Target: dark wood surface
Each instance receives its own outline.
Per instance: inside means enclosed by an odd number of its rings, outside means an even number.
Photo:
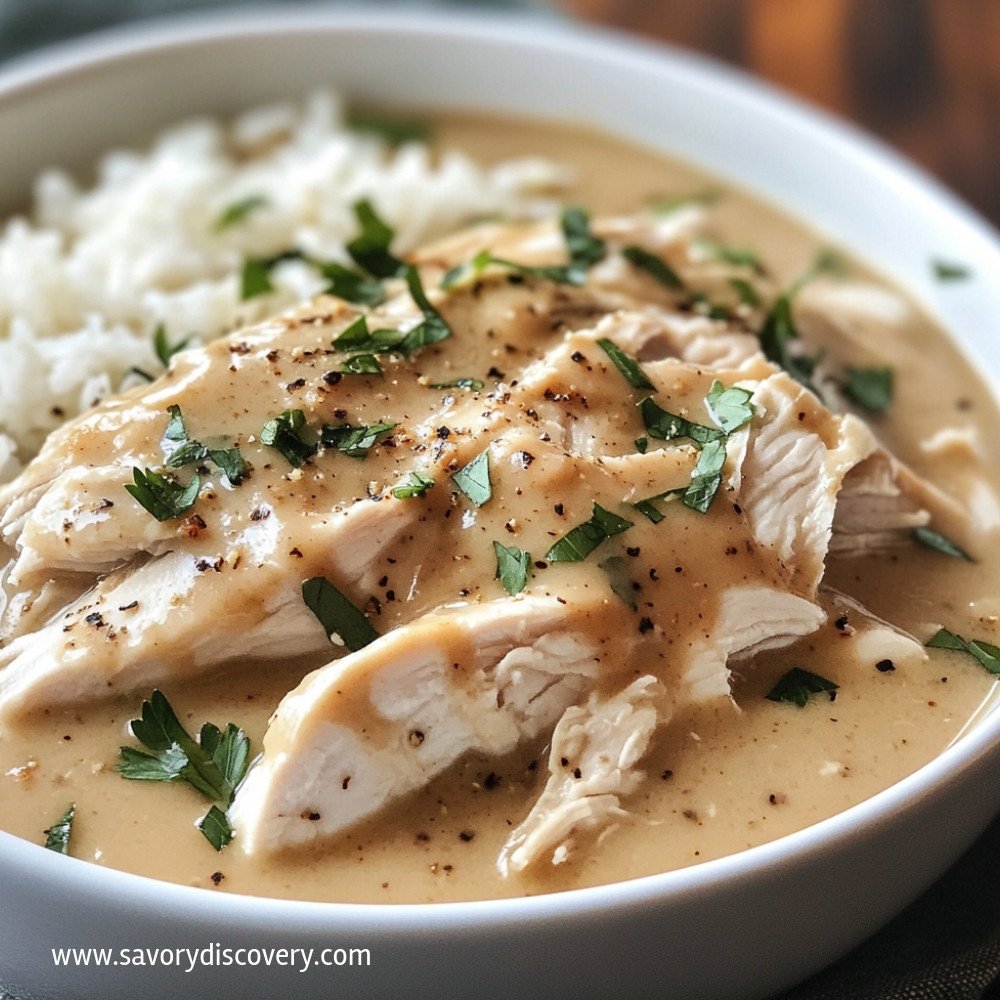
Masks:
[[[1000,0],[556,0],[557,6],[587,20],[694,49],[742,67],[873,132],[932,172],[1000,227]]]

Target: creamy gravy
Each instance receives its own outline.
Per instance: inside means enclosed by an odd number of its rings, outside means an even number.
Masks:
[[[187,786],[126,782],[114,770],[118,744],[133,742],[124,728],[142,699],[133,695],[79,708],[39,713],[0,732],[0,826],[35,841],[71,800],[77,803],[72,853],[104,865],[221,891],[318,900],[417,902],[530,894],[614,881],[689,865],[773,839],[847,808],[914,771],[951,742],[991,695],[992,679],[969,658],[935,651],[928,662],[883,673],[842,654],[843,636],[830,625],[792,647],[761,655],[734,675],[734,695],[740,711],[725,702],[686,710],[661,730],[642,768],[650,775],[641,792],[625,800],[632,817],[610,831],[596,850],[575,853],[568,863],[502,879],[494,867],[498,850],[545,785],[546,747],[538,743],[504,759],[465,758],[427,786],[327,846],[264,859],[247,857],[234,845],[217,856],[190,825],[205,812],[205,803]],[[915,311],[902,336],[888,327],[876,329],[878,352],[864,353],[816,330],[836,360],[857,364],[892,363],[896,374],[896,402],[876,427],[888,445],[917,471],[962,498],[1000,466],[998,418],[986,390],[932,323]],[[940,623],[969,636],[995,641],[1000,600],[989,568],[1000,552],[994,531],[976,536],[974,565],[917,548],[861,559],[829,559],[826,579],[886,619],[924,639]],[[714,180],[663,157],[581,130],[453,116],[439,124],[439,141],[489,159],[524,151],[574,164],[579,174],[571,195],[595,213],[631,211],[658,197],[716,187]],[[192,732],[205,720],[242,724],[258,750],[268,719],[285,693],[326,656],[316,655],[306,665],[242,662],[211,677],[161,685]],[[726,242],[754,247],[784,285],[799,275],[820,245],[815,235],[767,205],[731,191],[713,209],[714,224]],[[809,667],[840,684],[835,702],[816,698],[803,710],[763,698],[778,676],[794,664]],[[643,550],[641,572],[683,570],[685,552],[711,543],[708,519],[682,538],[660,533],[661,548]],[[983,454],[975,459],[959,445],[929,455],[920,445],[944,425],[976,429]],[[619,677],[629,669],[631,642],[604,636],[605,652]],[[484,517],[485,538],[501,538],[506,502]],[[576,565],[556,581],[558,586],[586,587],[591,568]],[[350,411],[363,423],[381,418],[358,395]],[[420,603],[430,606],[456,596],[430,584]],[[559,527],[567,528],[587,517],[584,509],[569,511]],[[488,596],[500,596],[497,583],[473,581]],[[533,536],[516,543],[540,552],[544,543]],[[452,360],[453,376],[468,374],[460,357]],[[747,571],[767,573],[767,567],[747,558]],[[385,604],[386,628],[394,616],[392,601]],[[614,382],[607,391],[623,396],[623,384]],[[503,501],[505,483],[498,478],[495,493]]]

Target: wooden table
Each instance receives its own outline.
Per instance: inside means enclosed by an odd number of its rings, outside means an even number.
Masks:
[[[740,66],[875,133],[939,177],[1000,227],[1000,0],[555,0],[557,6],[585,19],[691,48]]]

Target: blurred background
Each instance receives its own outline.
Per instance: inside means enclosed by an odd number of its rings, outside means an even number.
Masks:
[[[567,16],[691,48],[742,67],[872,131],[931,171],[1000,227],[1000,0],[548,0],[547,4],[521,0],[439,0],[438,6],[468,6],[510,10],[513,16]],[[232,6],[234,0],[0,0],[0,61],[53,41],[124,21],[198,9]],[[352,6],[433,6],[418,0],[370,0]],[[287,6],[279,1],[258,2],[254,6]],[[313,0],[316,6],[331,5],[336,0]]]

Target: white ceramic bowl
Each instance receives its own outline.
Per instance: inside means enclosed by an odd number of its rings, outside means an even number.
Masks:
[[[115,997],[270,996],[543,998],[605,996],[757,998],[794,983],[846,952],[922,891],[982,830],[1000,803],[1000,709],[995,711],[927,767],[856,808],[773,843],[690,869],[603,887],[519,900],[414,906],[295,903],[210,893],[106,870],[0,834],[0,986],[31,997]],[[120,32],[53,50],[10,67],[0,78],[0,205],[22,204],[31,177],[46,164],[86,165],[111,144],[140,140],[171,120],[196,112],[225,113],[327,83],[375,103],[475,107],[585,122],[685,157],[785,205],[873,261],[916,293],[944,321],[981,367],[999,383],[1000,247],[995,234],[948,193],[873,141],[738,74],[688,55],[554,23],[491,21],[468,17],[285,10],[280,13],[204,18]],[[302,972],[265,966],[209,969],[54,967],[51,947],[204,948],[215,944],[231,947],[369,948],[371,966]],[[931,256],[964,261],[976,275],[971,282],[939,286],[926,280]]]

